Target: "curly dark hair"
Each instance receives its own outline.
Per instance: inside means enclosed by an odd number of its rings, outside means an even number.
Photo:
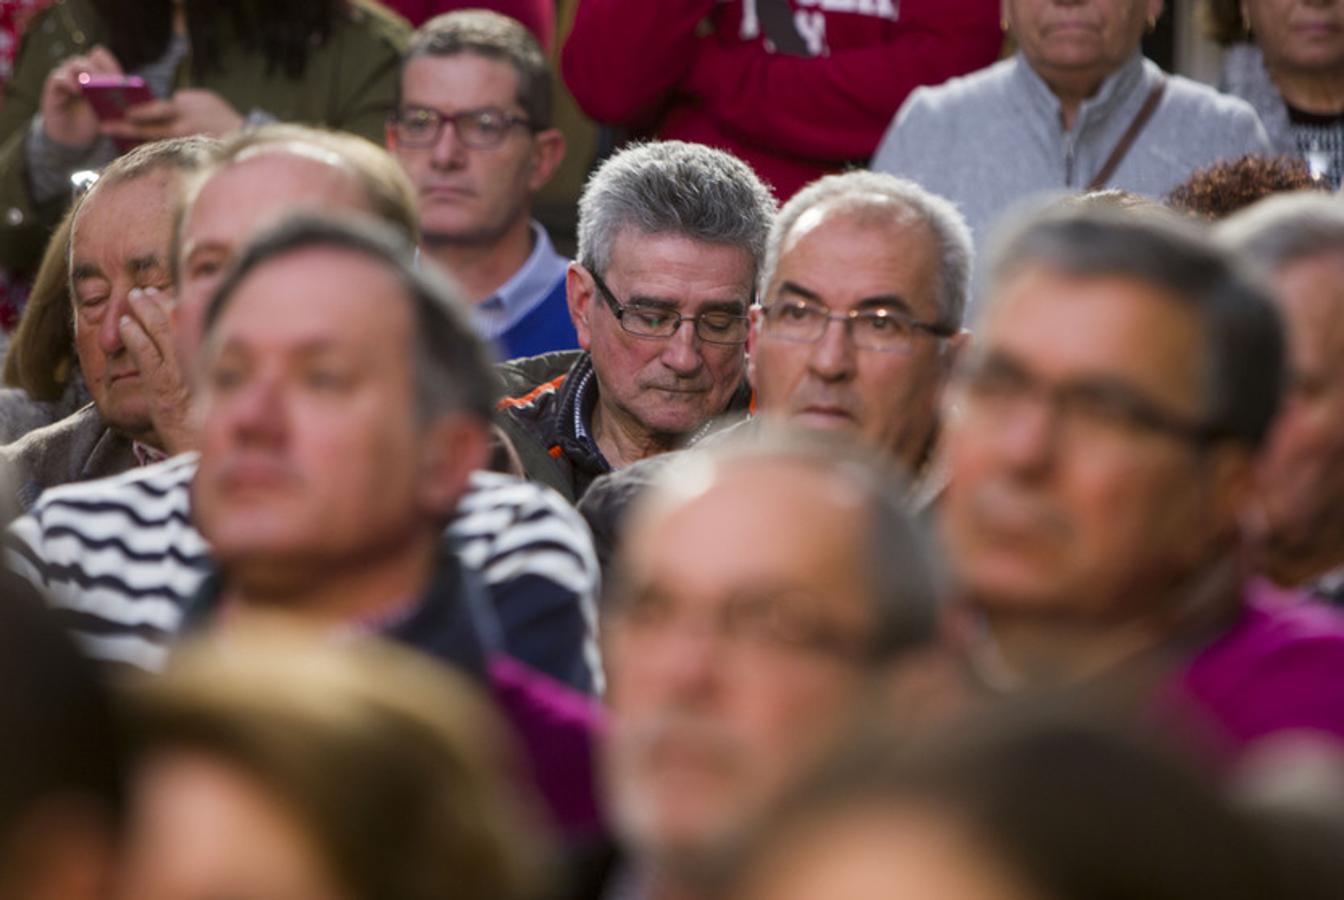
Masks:
[[[246,51],[264,54],[268,71],[280,71],[297,80],[304,72],[309,52],[329,39],[339,15],[348,15],[351,6],[361,0],[184,0],[184,8],[192,50],[192,74],[197,78],[222,66],[222,49],[232,42],[240,42]],[[171,36],[173,0],[93,0],[93,5],[109,30],[108,47],[127,70],[137,69],[161,57]]]
[[[1241,15],[1240,0],[1201,0],[1198,12],[1201,26],[1206,35],[1212,40],[1224,46],[1250,39],[1249,30]]]
[[[1218,162],[1198,170],[1168,195],[1167,202],[1170,207],[1206,220],[1218,221],[1272,194],[1304,190],[1325,190],[1326,186],[1312,177],[1305,162],[1297,157],[1288,156],[1268,157],[1249,155],[1234,160]]]

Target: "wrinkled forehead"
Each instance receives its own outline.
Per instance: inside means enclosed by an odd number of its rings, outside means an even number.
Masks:
[[[80,250],[93,237],[123,235],[129,228],[144,233],[162,233],[166,236],[171,226],[174,203],[185,181],[185,174],[169,165],[162,165],[127,178],[95,184],[81,202],[72,221],[70,238],[72,255]]]

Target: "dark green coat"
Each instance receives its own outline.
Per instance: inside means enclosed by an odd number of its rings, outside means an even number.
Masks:
[[[268,73],[264,57],[236,46],[223,48],[220,69],[213,69],[198,83],[192,82],[189,57],[178,69],[175,87],[196,87],[215,91],[244,116],[258,108],[281,120],[353,131],[381,144],[385,120],[395,98],[400,58],[410,36],[409,24],[384,8],[354,3],[349,17],[341,23],[324,45],[311,51],[302,79],[292,79],[278,71]],[[34,17],[25,33],[0,112],[0,266],[17,272],[34,269],[50,230],[64,209],[65,200],[38,208],[30,201],[23,146],[29,123],[36,112],[47,74],[66,58],[85,53],[104,39],[104,27],[87,0],[60,0]]]

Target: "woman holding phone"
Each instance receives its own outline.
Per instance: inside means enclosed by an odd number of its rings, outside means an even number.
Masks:
[[[33,269],[47,233],[69,200],[71,173],[103,166],[123,148],[142,142],[192,134],[226,135],[248,124],[279,120],[324,125],[379,139],[395,94],[399,57],[410,32],[405,22],[369,0],[59,0],[34,18],[24,36],[0,112],[0,266],[21,272]],[[152,99],[137,86],[120,81],[131,74],[142,79]]]

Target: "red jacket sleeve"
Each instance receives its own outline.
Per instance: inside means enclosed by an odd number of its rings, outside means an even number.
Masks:
[[[832,52],[829,56],[804,57],[767,53],[756,43],[730,43],[709,39],[700,42],[684,85],[723,132],[739,139],[805,158],[833,161],[869,158],[906,96],[917,86],[933,84],[987,66],[997,58],[1002,43],[997,2],[982,0],[938,0],[926,4],[922,15],[913,3],[902,4],[902,22],[895,40],[882,45]]]
[[[715,0],[580,0],[569,36],[561,53],[561,69],[568,88],[585,112],[598,121],[611,124],[641,124],[651,122],[669,93],[683,80],[698,45],[697,27],[714,9]]]

